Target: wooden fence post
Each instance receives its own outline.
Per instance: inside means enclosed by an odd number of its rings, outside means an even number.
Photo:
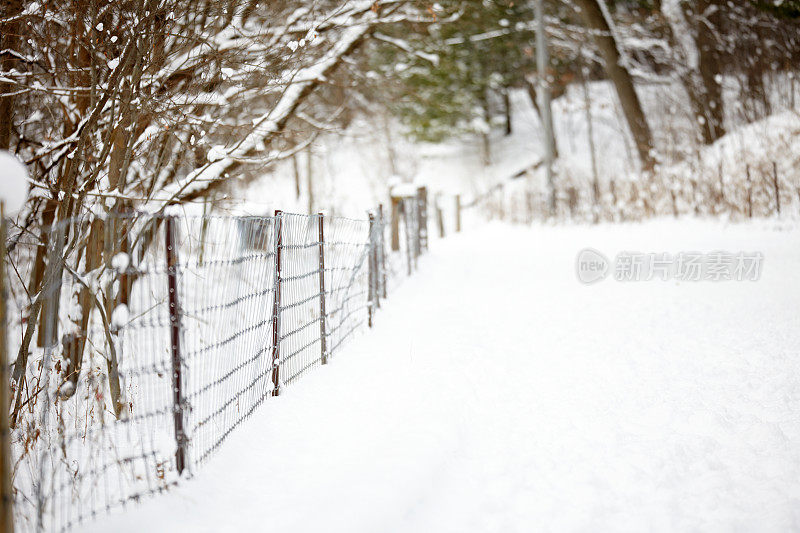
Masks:
[[[455,195],[455,231],[460,233],[461,229],[461,199],[460,195]]]
[[[0,530],[10,533],[14,531],[13,505],[14,501],[11,479],[10,426],[9,421],[9,373],[7,347],[7,303],[6,270],[6,226],[4,204],[0,200]]]
[[[281,251],[283,246],[282,239],[283,212],[280,210],[275,210],[275,252],[275,285],[273,297],[272,328],[272,381],[273,385],[272,396],[279,396],[279,369],[280,347],[280,316],[281,294],[281,268],[282,264]]]
[[[780,192],[778,175],[777,170],[777,163],[773,160],[773,181],[775,192],[776,204],[777,214],[780,215],[781,213],[781,209]]]
[[[320,298],[320,331],[321,353],[321,364],[327,364],[327,335],[326,331],[325,282],[324,244],[324,214],[321,212],[318,213],[319,239],[319,276]]]
[[[186,459],[185,455],[186,439],[183,416],[183,405],[180,345],[181,321],[181,313],[179,305],[177,272],[178,266],[178,257],[176,231],[173,217],[167,216],[165,220],[165,237],[167,268],[169,309],[171,338],[173,401],[174,427],[177,446],[176,455],[176,466],[180,476],[186,465]]]
[[[387,296],[387,283],[386,262],[385,239],[385,221],[383,208],[383,204],[379,204],[378,209],[378,220],[380,235],[379,245],[380,261],[381,287],[382,296],[385,300]]]

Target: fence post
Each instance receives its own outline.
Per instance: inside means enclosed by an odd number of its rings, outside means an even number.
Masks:
[[[171,338],[172,371],[174,427],[177,446],[176,455],[176,466],[180,476],[186,465],[185,448],[186,440],[183,417],[183,405],[180,345],[181,318],[178,295],[178,257],[176,231],[173,217],[169,216],[165,218],[165,237],[167,268],[169,309]]]
[[[321,364],[327,364],[327,339],[326,326],[325,289],[325,274],[324,251],[324,214],[322,212],[318,213],[319,247],[319,276],[320,298],[320,331],[321,353]]]
[[[9,373],[7,347],[7,298],[6,275],[6,226],[4,204],[0,200],[0,485],[0,530],[10,533],[14,532],[13,505],[13,496],[11,478],[10,429],[9,418]]]
[[[750,172],[750,168],[749,164],[746,166],[747,200],[748,218],[752,218],[753,211],[752,210],[752,184]]]
[[[369,220],[368,255],[368,301],[367,305],[368,313],[368,325],[371,329],[373,325],[373,308],[375,301],[375,290],[374,283],[376,275],[374,270],[375,262],[374,234],[375,222],[375,218],[374,214],[370,212],[368,216]]]
[[[427,189],[424,185],[417,188],[418,218],[418,229],[420,244],[420,249],[426,251],[428,250],[428,200]]]
[[[671,199],[674,218],[679,218],[679,213],[677,205],[677,200],[676,195],[674,190],[670,189],[670,193]]]
[[[405,198],[400,205],[405,233],[407,268],[407,273],[410,277],[412,273],[412,264],[413,244],[409,229],[408,218],[408,211]]]
[[[396,196],[391,196],[391,247],[392,251],[399,251],[400,249],[399,227],[400,223],[399,221],[401,208],[400,203],[401,199]]]
[[[445,238],[445,232],[443,214],[441,207],[439,204],[439,200],[438,196],[434,199],[434,203],[436,214],[439,238]]]
[[[379,248],[380,258],[381,288],[382,296],[385,300],[387,296],[387,287],[386,283],[387,279],[386,266],[385,237],[385,221],[383,208],[383,204],[379,204],[378,209],[379,238],[380,250]]]
[[[414,226],[414,231],[413,235],[414,239],[414,268],[417,268],[417,260],[419,257],[421,250],[421,246],[420,239],[422,231],[420,221],[420,205],[419,196],[414,196],[414,220],[413,218]]]
[[[455,199],[455,231],[460,233],[461,229],[461,196],[456,194]]]
[[[280,316],[281,294],[281,269],[282,263],[281,259],[282,241],[282,232],[283,212],[280,210],[275,210],[275,284],[273,299],[272,324],[272,381],[273,385],[272,396],[279,396],[279,368],[280,346]]]
[[[371,256],[373,277],[373,296],[375,304],[375,309],[380,309],[381,305],[380,300],[380,271],[379,254],[380,250],[379,239],[379,235],[380,225],[378,217],[374,213],[370,213],[370,218],[372,222],[372,228],[370,231],[371,246],[372,250]]]
[[[780,215],[781,213],[781,208],[780,193],[778,176],[777,169],[777,163],[773,160],[773,181],[775,192],[776,204],[777,214]]]

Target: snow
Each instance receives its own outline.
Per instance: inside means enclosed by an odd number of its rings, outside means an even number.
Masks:
[[[115,329],[119,329],[125,326],[129,322],[130,318],[130,314],[128,306],[124,304],[120,304],[115,307],[112,313],[111,322],[111,326]]]
[[[115,254],[112,258],[111,265],[113,269],[119,273],[122,273],[128,270],[131,261],[129,254],[123,252]]]
[[[800,230],[793,222],[764,221],[742,226],[716,222],[656,220],[642,224],[527,228],[485,223],[433,244],[431,253],[421,259],[419,272],[385,300],[374,327],[350,344],[336,359],[261,407],[196,475],[171,492],[90,525],[88,531],[395,531],[654,530],[785,530],[800,527],[800,360],[799,300]],[[588,246],[611,258],[619,252],[758,251],[764,255],[764,270],[758,282],[603,281],[587,287],[575,278],[575,257]]]
[[[28,193],[28,175],[27,170],[22,162],[14,155],[6,151],[0,150],[0,201],[3,202],[6,215],[11,215],[21,210],[25,203]]]

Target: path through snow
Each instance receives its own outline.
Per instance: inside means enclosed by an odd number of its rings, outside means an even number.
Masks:
[[[413,279],[406,280],[378,313],[375,328],[359,337],[329,364],[269,401],[224,444],[217,456],[188,483],[123,514],[103,518],[90,528],[97,531],[248,531],[435,532],[563,530],[776,530],[800,527],[800,231],[765,223],[754,227],[716,223],[658,221],[636,226],[525,228],[491,225],[437,242]],[[695,283],[662,282],[579,284],[573,271],[576,252],[588,245],[612,256],[623,250],[657,252],[759,250],[765,255],[763,276],[759,282]]]

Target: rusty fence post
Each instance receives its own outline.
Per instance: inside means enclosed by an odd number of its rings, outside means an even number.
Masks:
[[[382,296],[385,300],[387,296],[387,283],[386,260],[385,237],[385,221],[383,208],[383,204],[379,204],[378,209],[379,239],[379,242],[381,289]]]
[[[14,503],[11,476],[10,428],[9,419],[9,374],[7,346],[8,337],[7,332],[7,297],[8,293],[6,285],[6,226],[4,204],[0,200],[0,485],[0,530],[10,533],[14,532],[13,503]]]
[[[368,325],[371,329],[373,325],[373,315],[375,303],[375,283],[376,274],[374,269],[375,263],[374,231],[375,227],[375,216],[371,211],[368,216],[369,222],[368,245],[368,255],[367,259],[368,265],[368,300],[367,304],[368,316]]]
[[[321,354],[321,364],[327,364],[327,342],[325,297],[326,299],[325,280],[324,245],[324,216],[321,211],[318,216],[319,250],[319,279],[320,301],[320,332]]]
[[[461,199],[460,195],[455,195],[455,231],[460,233],[461,229]]]
[[[186,465],[186,437],[184,428],[183,411],[184,401],[182,391],[181,345],[180,341],[181,331],[181,313],[178,295],[178,257],[176,228],[173,217],[169,216],[165,218],[165,239],[167,268],[168,294],[171,340],[172,372],[174,427],[177,446],[176,455],[176,466],[180,476]]]
[[[272,381],[273,385],[272,396],[279,396],[279,369],[280,347],[280,322],[281,288],[281,272],[282,260],[281,253],[283,245],[282,240],[283,212],[277,209],[274,216],[275,230],[275,247],[274,251],[275,259],[275,282],[273,298],[272,323]]]

